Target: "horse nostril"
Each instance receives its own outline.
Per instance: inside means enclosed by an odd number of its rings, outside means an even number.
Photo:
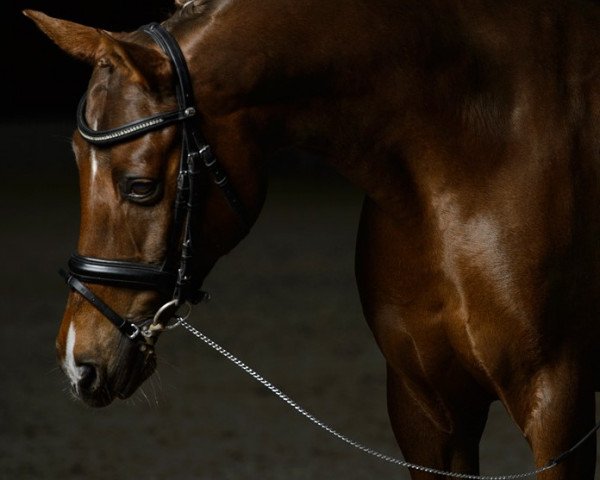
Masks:
[[[89,392],[93,390],[97,379],[98,379],[98,371],[96,367],[92,364],[87,363],[83,363],[78,366],[80,377],[77,383],[78,390],[85,392]]]
[[[74,379],[72,385],[75,395],[89,405],[95,407],[100,407],[108,405],[112,401],[113,397],[106,384],[106,373],[102,367],[92,362],[74,362]]]

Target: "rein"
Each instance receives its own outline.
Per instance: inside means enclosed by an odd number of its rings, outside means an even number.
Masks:
[[[175,111],[160,113],[109,130],[94,130],[87,124],[85,112],[87,94],[82,97],[77,110],[77,127],[80,134],[90,144],[100,147],[107,147],[126,142],[157,129],[162,129],[172,124],[181,124],[182,147],[175,202],[173,239],[183,238],[180,248],[178,265],[170,260],[168,254],[161,265],[97,258],[73,253],[69,259],[68,271],[62,270],[58,271],[71,289],[77,292],[99,311],[125,335],[132,340],[138,338],[141,332],[148,340],[161,328],[161,318],[166,311],[172,319],[178,307],[185,304],[196,304],[208,298],[208,294],[200,290],[200,281],[193,274],[194,242],[193,226],[197,222],[200,191],[200,175],[206,170],[223,193],[231,208],[237,215],[243,228],[247,230],[249,226],[246,211],[236,192],[230,184],[227,175],[213,154],[210,147],[201,135],[195,121],[197,111],[188,67],[177,41],[160,24],[154,23],[140,29],[153,39],[170,59],[177,81],[175,89],[178,107]],[[171,299],[158,310],[151,322],[134,323],[122,317],[88,288],[85,283],[97,284],[142,290],[154,290]]]
[[[366,454],[385,462],[400,466],[408,469],[447,477],[470,480],[516,480],[535,476],[552,469],[563,462],[570,456],[600,429],[600,422],[569,449],[549,461],[543,466],[531,471],[505,475],[479,475],[446,471],[408,462],[404,459],[391,456],[373,449],[339,432],[309,412],[294,400],[241,360],[193,326],[188,323],[187,318],[178,318],[176,326],[182,326],[191,334],[217,352],[258,382],[291,408],[299,415],[303,417],[332,436],[352,447]]]

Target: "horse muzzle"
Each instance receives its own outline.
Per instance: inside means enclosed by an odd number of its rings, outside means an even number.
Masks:
[[[72,321],[69,326],[65,341],[64,337],[57,342],[61,368],[68,378],[74,396],[92,407],[101,407],[109,405],[115,398],[124,399],[130,397],[145,380],[152,375],[156,367],[156,355],[153,347],[150,343],[124,341],[123,337],[113,330],[109,330],[113,338],[102,340],[113,343],[112,356],[103,355],[108,349],[100,348],[101,344],[94,345],[94,342],[88,342],[84,335],[89,334],[84,330],[77,331],[75,325]]]

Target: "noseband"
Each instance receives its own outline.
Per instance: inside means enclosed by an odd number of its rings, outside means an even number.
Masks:
[[[89,144],[105,147],[126,142],[152,131],[164,128],[173,124],[181,124],[182,136],[182,150],[177,184],[172,237],[173,243],[182,238],[178,263],[169,254],[160,266],[150,264],[106,259],[84,256],[77,253],[72,254],[68,263],[68,272],[60,271],[69,287],[77,292],[99,311],[125,335],[132,340],[139,337],[141,331],[147,338],[154,333],[150,326],[159,324],[161,315],[166,310],[173,310],[185,303],[197,304],[208,296],[200,290],[201,279],[194,277],[193,270],[194,242],[193,226],[197,219],[200,196],[200,176],[205,169],[223,193],[232,209],[237,214],[244,229],[249,228],[246,211],[237,194],[230,184],[227,176],[199,131],[194,118],[197,113],[189,72],[185,59],[177,42],[161,25],[154,23],[140,28],[157,43],[169,58],[177,79],[176,86],[177,110],[158,114],[129,123],[120,127],[101,131],[90,128],[85,118],[86,93],[80,102],[77,112],[77,127],[80,134]],[[151,324],[147,321],[136,324],[122,317],[91,291],[84,283],[99,284],[122,288],[156,291],[165,296],[172,296],[170,300],[158,310]]]

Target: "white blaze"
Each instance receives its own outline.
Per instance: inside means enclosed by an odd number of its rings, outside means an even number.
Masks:
[[[91,151],[90,157],[91,169],[91,180],[90,184],[93,185],[96,176],[98,171],[98,160],[96,156],[96,152],[93,148]]]
[[[64,369],[71,381],[75,385],[81,378],[81,367],[77,367],[74,357],[74,349],[75,345],[76,335],[75,327],[73,322],[71,322],[69,328],[67,337],[65,357],[63,363]]]

